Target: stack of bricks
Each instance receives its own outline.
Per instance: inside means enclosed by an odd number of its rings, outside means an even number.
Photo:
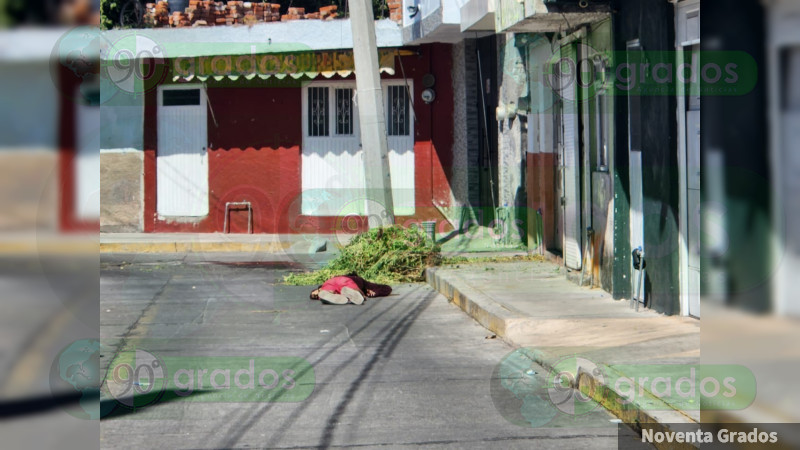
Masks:
[[[213,25],[224,25],[227,23],[226,18],[226,14],[227,6],[220,2],[214,2],[213,7],[214,16],[214,20]]]
[[[304,8],[294,7],[288,8],[287,14],[281,16],[280,11],[280,4],[260,2],[247,2],[239,0],[230,0],[226,2],[207,0],[189,0],[189,6],[183,11],[174,11],[170,14],[168,0],[162,0],[155,3],[147,3],[144,18],[146,26],[159,27],[189,27],[245,24],[249,26],[262,22],[314,19],[319,20],[331,20],[337,17],[337,6],[333,5],[320,8],[318,12],[306,13]]]
[[[198,26],[207,25],[210,19],[210,15],[208,2],[197,0],[190,0],[188,9],[186,7],[186,12],[189,22],[194,26]]]
[[[337,12],[338,6],[334,5],[329,6],[321,7],[319,11],[320,19],[331,20],[337,17]]]
[[[170,24],[169,10],[168,1],[164,0],[155,3],[146,3],[146,12],[144,16],[144,21],[146,26],[158,27],[169,26]]]
[[[280,4],[264,4],[269,6],[269,8],[265,8],[264,15],[264,22],[275,21],[280,21],[281,17],[280,12]]]
[[[170,17],[169,22],[171,26],[176,27],[183,27],[188,26],[191,24],[188,18],[188,14],[184,12],[174,11]]]
[[[389,16],[391,20],[397,23],[402,24],[403,18],[403,9],[402,0],[387,0],[387,4],[389,11]]]
[[[305,19],[305,9],[298,7],[289,7],[287,13],[287,14],[282,16],[281,19],[282,21],[295,20]]]

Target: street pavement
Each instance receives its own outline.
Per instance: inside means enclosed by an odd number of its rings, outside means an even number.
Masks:
[[[193,357],[209,366],[241,358],[299,357],[313,366],[313,391],[307,398],[292,402],[252,401],[217,396],[208,385],[186,398],[167,394],[140,408],[115,407],[101,422],[101,448],[247,448],[374,447],[493,448],[617,448],[617,425],[614,417],[600,407],[580,416],[560,414],[545,424],[506,419],[507,404],[516,401],[513,395],[499,395],[498,366],[513,350],[425,284],[399,284],[388,298],[368,299],[364,305],[324,305],[307,297],[311,287],[282,286],[282,277],[291,271],[323,264],[315,255],[306,259],[277,257],[241,264],[234,254],[186,257],[150,255],[127,256],[115,254],[101,257],[100,286],[101,358],[103,369],[114,368],[136,348],[167,362]],[[546,371],[533,363],[530,374],[543,385]],[[104,392],[103,405],[115,405],[114,395]],[[535,417],[538,411],[526,411],[524,417]]]
[[[77,402],[80,394],[67,386],[68,390],[54,389],[51,383],[51,370],[63,348],[74,341],[98,336],[99,297],[98,278],[98,260],[96,252],[93,257],[76,255],[20,255],[0,257],[0,448],[91,448],[97,446],[100,428],[98,421],[78,419],[64,411],[63,407]]]

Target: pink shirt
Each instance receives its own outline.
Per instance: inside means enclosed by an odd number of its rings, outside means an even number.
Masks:
[[[348,277],[344,276],[338,276],[330,279],[325,282],[320,288],[322,290],[329,291],[340,295],[342,287],[349,287],[357,291],[361,291],[353,280]]]

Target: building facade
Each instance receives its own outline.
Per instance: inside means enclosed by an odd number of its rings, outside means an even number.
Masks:
[[[619,299],[635,297],[658,312],[699,317],[700,271],[700,192],[699,85],[674,82],[675,66],[696,64],[699,47],[699,2],[625,1],[602,2],[530,1],[466,2],[461,11],[466,48],[492,38],[496,60],[492,70],[482,72],[475,95],[488,105],[481,115],[493,124],[490,134],[496,137],[496,213],[524,218],[528,250],[548,254],[565,266],[576,281],[606,289]],[[657,82],[671,70],[673,79],[662,86]],[[653,74],[652,67],[662,63],[665,71]],[[637,261],[643,256],[644,268]]]
[[[109,35],[109,59],[133,46],[141,57],[142,73],[149,74],[126,92],[119,73],[106,71],[108,93],[103,104],[104,135],[101,147],[102,204],[101,227],[104,231],[180,232],[308,233],[357,232],[366,228],[363,162],[349,20],[307,21],[255,25],[263,37],[255,42],[246,27],[117,31]],[[451,46],[435,43],[403,48],[398,25],[388,20],[376,22],[390,156],[394,205],[398,223],[407,225],[425,220],[436,220],[443,231],[450,226],[441,211],[450,206],[453,162]],[[435,99],[422,99],[423,86],[436,89]]]

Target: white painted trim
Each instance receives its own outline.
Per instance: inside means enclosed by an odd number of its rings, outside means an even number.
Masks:
[[[700,8],[700,0],[685,0],[674,4],[675,45],[677,49],[680,46],[688,46],[700,43],[700,36],[687,36],[688,16],[691,13],[697,12],[699,22]]]
[[[769,9],[767,21],[767,90],[768,94],[767,111],[767,119],[769,130],[769,157],[771,185],[771,205],[773,230],[770,242],[772,275],[770,279],[772,313],[779,315],[787,315],[793,312],[790,307],[795,289],[786,281],[789,275],[785,255],[787,251],[784,238],[787,232],[787,226],[785,213],[786,179],[784,174],[785,150],[783,127],[783,113],[781,109],[782,94],[781,52],[788,47],[800,46],[800,4],[784,1],[773,4]]]
[[[678,83],[676,116],[677,120],[677,142],[679,182],[679,243],[679,288],[680,312],[682,316],[687,316],[689,308],[688,279],[689,275],[688,262],[688,196],[687,165],[686,126],[686,106],[685,91],[682,84]],[[683,63],[682,46],[677,46],[676,67]]]
[[[686,113],[686,92],[682,83],[677,83],[677,105],[676,109],[677,129],[677,141],[679,184],[679,234],[678,238],[679,252],[679,294],[680,316],[689,316],[689,261],[688,238],[688,187],[687,168],[688,160],[687,156]],[[686,25],[681,25],[681,20],[685,18],[686,9],[699,7],[700,0],[690,0],[675,4],[675,20],[676,40],[675,44],[676,56],[676,68],[684,62],[683,53],[684,47],[698,44],[700,39],[685,42],[680,41],[679,30]]]
[[[139,153],[144,152],[142,151],[144,150],[135,148],[129,147],[125,148],[118,148],[100,149],[100,154],[107,153]]]

